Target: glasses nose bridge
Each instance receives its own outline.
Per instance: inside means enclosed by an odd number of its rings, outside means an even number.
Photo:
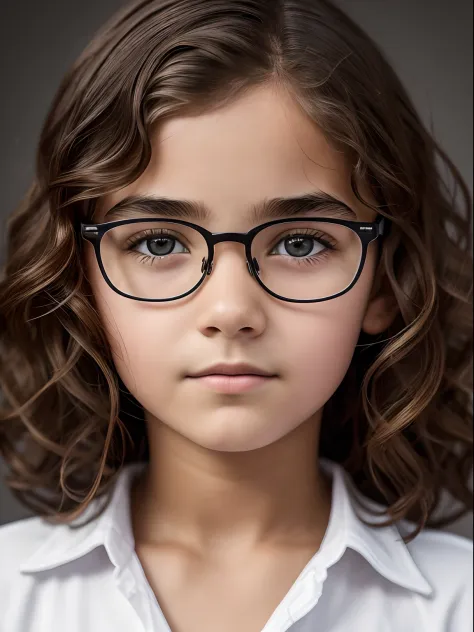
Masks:
[[[247,233],[227,232],[222,233],[213,233],[210,238],[210,242],[212,245],[214,250],[214,246],[223,242],[231,242],[240,243],[245,246],[245,253],[247,256],[247,250],[250,246],[251,237]],[[212,259],[207,268],[207,275],[211,274],[213,267],[214,252],[212,254]],[[252,277],[254,274],[250,263],[246,255],[246,260],[248,271]]]
[[[226,232],[222,233],[213,233],[211,239],[212,244],[215,245],[219,243],[227,241],[240,243],[246,246],[249,241],[249,236],[245,233]]]

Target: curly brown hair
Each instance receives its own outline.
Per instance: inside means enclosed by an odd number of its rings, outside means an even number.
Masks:
[[[376,45],[352,20],[327,0],[142,0],[124,7],[102,28],[63,79],[41,130],[34,183],[7,221],[6,259],[0,280],[0,452],[8,467],[7,485],[20,502],[52,523],[71,523],[96,498],[108,495],[124,463],[150,459],[143,409],[119,379],[84,270],[80,222],[91,222],[97,199],[134,181],[145,169],[151,157],[150,127],[174,115],[206,112],[224,105],[245,91],[274,81],[286,89],[323,131],[329,141],[351,157],[353,190],[360,200],[391,220],[391,231],[384,242],[372,292],[386,291],[399,309],[396,319],[381,336],[361,335],[347,374],[324,408],[319,453],[344,465],[363,494],[387,506],[387,520],[373,527],[407,518],[417,527],[405,540],[412,540],[424,526],[447,525],[473,508],[469,480],[472,464],[472,300],[471,197],[459,171],[424,126],[398,77]],[[462,506],[448,516],[434,518],[443,488]],[[358,184],[367,183],[378,205],[372,207],[359,195]],[[437,157],[454,180],[454,194],[443,179]]]

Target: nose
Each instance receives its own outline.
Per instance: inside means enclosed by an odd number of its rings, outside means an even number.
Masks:
[[[202,291],[199,309],[198,329],[205,335],[213,335],[218,332],[230,339],[242,332],[246,335],[260,335],[265,326],[266,319],[260,303],[262,290],[252,285],[252,281],[248,280],[244,272],[242,255],[247,265],[247,269],[251,277],[255,276],[252,266],[246,258],[243,251],[239,254],[235,252],[233,261],[229,252],[220,254],[221,258],[215,277],[208,285],[205,281],[201,286]],[[202,260],[202,270],[206,278],[214,269],[213,261]],[[254,285],[259,285],[253,278]]]

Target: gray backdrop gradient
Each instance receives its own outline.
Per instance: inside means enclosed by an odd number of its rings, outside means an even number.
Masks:
[[[0,135],[2,146],[0,157],[0,182],[2,193],[0,209],[0,261],[3,262],[4,244],[4,222],[27,188],[33,175],[34,153],[41,125],[61,78],[101,24],[125,3],[121,0],[17,0],[3,0],[0,9]],[[472,0],[339,0],[339,5],[368,32],[383,49],[410,93],[423,119],[460,170],[472,193]],[[19,505],[0,481],[0,524],[30,516],[29,512]],[[472,538],[472,513],[446,529]],[[5,472],[5,464],[0,463],[0,471]],[[450,504],[450,499],[445,497],[445,506]]]

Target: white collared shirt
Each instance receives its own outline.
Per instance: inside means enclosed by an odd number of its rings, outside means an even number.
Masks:
[[[426,529],[407,545],[399,536],[410,523],[400,522],[397,526],[374,528],[364,525],[356,513],[355,496],[360,494],[343,468],[334,462],[320,458],[321,466],[333,479],[330,520],[321,547],[307,564],[264,626],[263,632],[473,632],[473,545],[470,540],[453,534]],[[131,478],[144,464],[133,463],[123,468],[114,487],[112,498],[104,513],[89,524],[73,530],[66,525],[50,525],[37,516],[0,526],[0,632],[172,632],[152,591],[134,548],[134,540],[130,517],[129,494]],[[375,521],[357,505],[358,514]],[[83,522],[92,505],[78,520]]]

